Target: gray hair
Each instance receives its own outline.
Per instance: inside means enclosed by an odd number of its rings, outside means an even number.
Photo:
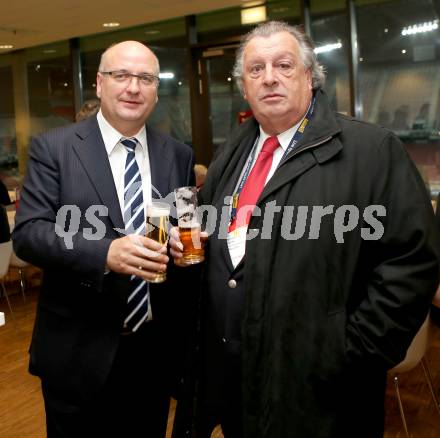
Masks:
[[[240,45],[236,53],[236,58],[232,73],[239,89],[242,93],[243,60],[244,56],[244,51],[248,43],[255,37],[269,37],[276,33],[287,32],[295,38],[299,45],[300,49],[300,53],[305,69],[310,69],[312,74],[312,85],[313,89],[317,89],[323,87],[325,82],[325,74],[323,66],[318,61],[314,49],[314,45],[312,41],[299,26],[293,26],[281,21],[270,21],[259,25],[242,37]]]

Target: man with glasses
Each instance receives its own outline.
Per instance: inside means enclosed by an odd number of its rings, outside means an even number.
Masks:
[[[75,124],[33,138],[28,167],[13,238],[18,256],[45,270],[30,352],[30,372],[41,377],[49,437],[102,437],[106,436],[137,437],[143,436],[160,437],[165,435],[169,401],[167,359],[169,346],[166,327],[173,309],[173,290],[167,282],[162,285],[148,284],[159,271],[165,271],[168,260],[165,247],[145,237],[145,208],[155,198],[167,195],[179,186],[194,184],[192,149],[144,124],[158,101],[159,61],[152,51],[139,42],[126,41],[110,47],[103,53],[97,76],[97,94],[101,101],[101,108],[97,115]]]

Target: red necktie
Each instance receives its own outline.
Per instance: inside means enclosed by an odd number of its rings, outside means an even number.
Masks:
[[[255,163],[247,179],[239,196],[237,209],[235,218],[231,223],[229,229],[229,233],[235,229],[249,224],[252,213],[252,209],[247,209],[246,214],[242,212],[240,215],[240,209],[244,206],[255,206],[260,195],[264,187],[266,179],[272,164],[274,151],[280,146],[277,137],[273,136],[266,139]]]

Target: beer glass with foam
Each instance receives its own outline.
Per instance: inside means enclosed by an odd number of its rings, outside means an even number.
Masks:
[[[146,225],[146,236],[156,241],[161,244],[166,244],[168,238],[169,222],[170,207],[168,204],[159,202],[152,202],[152,204],[147,206]],[[166,280],[166,272],[158,272],[154,279],[149,281],[155,283],[160,283]]]
[[[176,207],[180,239],[183,245],[183,261],[187,264],[194,264],[202,262],[204,259],[204,250],[200,238],[201,227],[197,212],[197,191],[196,187],[182,187],[175,189]]]

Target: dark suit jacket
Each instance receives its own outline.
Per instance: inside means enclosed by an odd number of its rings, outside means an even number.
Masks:
[[[104,274],[108,249],[112,241],[121,236],[114,228],[124,229],[124,225],[108,158],[96,118],[92,117],[82,122],[48,132],[33,139],[30,151],[30,158],[13,236],[14,248],[19,257],[43,269],[44,275],[30,351],[30,371],[74,398],[84,399],[99,389],[111,368],[126,311],[129,276],[113,273]],[[152,185],[165,197],[177,187],[193,183],[193,153],[191,148],[146,126]],[[169,284],[151,286],[151,302],[154,319],[159,322],[167,317],[167,308],[174,305],[168,298]],[[56,225],[63,207],[73,211],[61,226]],[[63,227],[73,230],[70,243],[62,235]]]

